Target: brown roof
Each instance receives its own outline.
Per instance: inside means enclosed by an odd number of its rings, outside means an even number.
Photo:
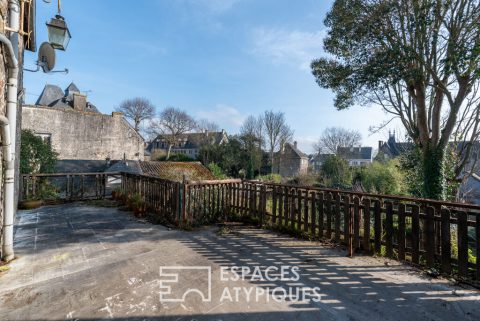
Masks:
[[[188,181],[211,180],[215,179],[214,175],[204,166],[199,162],[175,162],[145,161],[141,161],[140,166],[144,175],[149,175],[175,181],[182,182],[184,177]]]

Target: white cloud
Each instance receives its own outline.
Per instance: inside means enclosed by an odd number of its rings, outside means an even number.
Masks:
[[[208,110],[198,111],[196,114],[197,118],[202,119],[206,119],[213,122],[217,123],[220,127],[226,129],[230,131],[237,131],[243,123],[246,117],[238,110],[234,107],[222,104],[218,104],[214,109]]]
[[[323,40],[326,34],[321,30],[313,32],[295,31],[288,31],[283,29],[267,28],[258,28],[253,31],[253,47],[251,53],[258,56],[271,59],[275,63],[291,63],[296,64],[302,69],[308,70],[310,64],[313,59],[318,57],[322,54]]]

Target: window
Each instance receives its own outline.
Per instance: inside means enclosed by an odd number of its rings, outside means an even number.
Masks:
[[[48,143],[46,144],[51,145],[51,134],[35,134],[35,136],[40,137],[44,143]]]

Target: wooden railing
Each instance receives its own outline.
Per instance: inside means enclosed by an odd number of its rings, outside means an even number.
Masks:
[[[384,256],[437,270],[445,274],[453,274],[462,279],[480,283],[480,206],[431,200],[323,189],[237,180],[186,182],[176,182],[143,175],[121,173],[121,188],[130,195],[138,194],[154,214],[169,222],[184,226],[205,224],[228,219],[248,219],[264,226],[313,239],[328,240],[346,244],[351,255],[356,251]],[[75,174],[70,180],[90,176],[107,183],[111,174]],[[105,196],[106,184],[99,183],[100,193],[95,195]],[[72,198],[67,191],[66,196]]]
[[[42,199],[47,201],[52,200],[74,201],[92,199],[100,199],[110,194],[115,187],[120,186],[122,177],[121,173],[52,173],[50,174],[33,174],[21,176],[19,200]]]
[[[127,173],[122,173],[122,179],[121,188],[128,197],[139,194],[143,202],[145,202],[150,211],[162,216],[162,219],[179,225],[183,223],[181,215],[182,209],[181,210],[183,195],[183,184],[176,182],[155,177],[143,175]]]
[[[480,206],[421,199],[324,189],[272,184],[261,184],[254,182],[245,182],[241,184],[234,184],[231,208],[236,213],[258,217],[261,223],[316,239],[327,239],[346,244],[351,255],[358,250],[374,254],[380,254],[392,258],[435,269],[446,274],[454,273],[461,278],[480,281]]]

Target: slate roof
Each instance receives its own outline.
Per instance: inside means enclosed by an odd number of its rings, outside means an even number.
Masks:
[[[224,137],[226,135],[224,131],[219,132],[213,132],[203,133],[205,132],[197,133],[186,133],[178,136],[177,142],[182,142],[182,146],[175,145],[172,150],[179,149],[199,149],[203,144],[209,143],[215,145],[221,144]],[[154,144],[155,142],[164,140],[167,136],[168,137],[172,135],[166,135],[162,134],[157,136],[147,147],[147,150],[150,151],[154,149]]]
[[[59,86],[47,84],[44,88],[41,94],[34,105],[40,106],[44,106],[62,109],[73,109],[73,93],[81,93],[77,86],[72,82],[64,91]],[[100,113],[99,112],[95,105],[87,101],[87,111]]]
[[[325,161],[328,157],[334,155],[332,154],[323,154],[317,153],[317,154],[313,156],[310,160],[310,162],[315,162],[324,163]]]
[[[84,173],[99,172],[103,172],[107,168],[107,164],[105,160],[57,160],[55,167],[55,171],[58,173]]]
[[[72,82],[66,89],[65,92],[65,96],[67,96],[71,93],[75,92],[76,93],[80,93],[80,91],[76,85]]]
[[[386,155],[391,158],[394,158],[399,156],[413,147],[413,144],[408,142],[396,142],[395,137],[395,135],[390,135],[388,141],[384,143],[381,143],[381,146],[379,146],[379,154],[383,154]]]
[[[47,106],[52,107],[57,101],[62,99],[64,96],[64,92],[59,86],[47,84],[44,88],[41,94],[37,100],[36,105]]]
[[[286,147],[288,146],[298,157],[303,158],[308,158],[308,155],[304,153],[300,150],[299,150],[297,146],[295,146],[296,144],[287,143],[286,146]]]
[[[204,166],[199,162],[175,162],[145,161],[139,161],[143,175],[149,175],[179,182],[183,181],[184,175],[186,180],[190,181],[207,180],[215,180],[214,175]]]
[[[141,174],[142,170],[138,161],[134,160],[121,160],[115,162],[104,171],[107,172],[124,172],[137,174]]]
[[[371,160],[373,155],[373,148],[371,147],[338,147],[337,150],[337,155],[347,160],[358,159],[367,159]]]

